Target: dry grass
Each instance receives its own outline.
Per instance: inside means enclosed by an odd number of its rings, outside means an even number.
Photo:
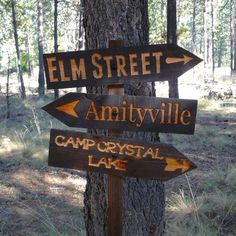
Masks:
[[[0,155],[0,235],[65,235],[85,235],[82,209],[83,205],[83,193],[86,180],[80,176],[78,172],[48,168],[47,163],[49,132],[50,128],[69,129],[39,109],[54,98],[51,96],[40,99],[28,90],[28,97],[23,103],[15,96],[11,98],[11,119],[5,119],[5,100],[1,96],[0,105]],[[199,236],[236,235],[236,165],[234,160],[236,147],[236,136],[235,132],[236,114],[235,108],[226,108],[221,106],[220,102],[201,99],[198,104],[198,109],[196,131],[194,136],[161,134],[161,142],[170,143],[199,165],[199,169],[189,173],[189,182],[184,175],[172,181],[174,187],[167,187],[167,201],[166,212],[167,222],[166,235],[175,236]]]
[[[178,193],[174,193],[168,198],[166,210],[167,210],[167,235],[186,235],[197,236],[203,235],[235,235],[236,231],[236,167],[231,167],[225,170],[220,170],[214,171],[207,176],[202,183],[201,193],[197,193],[194,198],[182,190]]]
[[[77,172],[70,174],[71,171],[68,172],[47,167],[48,145],[50,127],[59,128],[63,128],[62,124],[46,114],[40,108],[54,98],[46,98],[41,99],[32,95],[22,102],[16,97],[11,98],[11,119],[0,118],[0,220],[0,235],[4,236],[17,235],[61,235],[65,236],[74,235],[85,235],[82,209],[83,207],[83,193],[85,185],[85,179],[78,176]],[[3,115],[5,111],[4,99],[0,99],[0,111]]]

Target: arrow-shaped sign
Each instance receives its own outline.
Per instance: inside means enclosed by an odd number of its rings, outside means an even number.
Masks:
[[[94,128],[120,130],[161,132],[170,133],[174,133],[193,134],[194,132],[197,103],[196,100],[177,99],[131,96],[118,96],[100,95],[73,93],[69,93],[53,102],[43,107],[44,110],[64,123],[71,127]]]
[[[124,84],[133,81],[143,81],[147,82],[156,81],[164,81],[174,77],[178,77],[202,61],[202,60],[193,54],[174,44],[161,44],[157,45],[153,45],[137,47],[124,47],[92,50],[69,52],[64,52],[48,54],[44,54],[44,63],[48,89],[90,86],[96,86],[106,84]]]
[[[103,137],[79,132],[56,130],[51,130],[49,153],[49,166],[77,169],[89,171],[94,171],[102,173],[119,175],[123,176],[140,177],[162,180],[168,180],[195,168],[197,166],[176,149],[173,146],[157,142],[155,143],[142,142],[138,140],[122,139],[111,137]]]

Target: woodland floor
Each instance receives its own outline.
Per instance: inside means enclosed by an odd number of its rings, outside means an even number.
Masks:
[[[85,172],[47,167],[47,158],[49,135],[50,128],[69,128],[44,113],[40,108],[53,99],[51,95],[42,99],[38,98],[32,88],[32,92],[23,103],[17,96],[11,96],[11,118],[7,120],[5,115],[6,107],[5,95],[0,95],[0,235],[8,236],[47,235],[85,235],[83,217],[83,194],[86,183]],[[236,106],[222,106],[222,100],[210,100],[201,97],[199,101],[195,134],[191,136],[183,135],[161,134],[161,141],[173,145],[195,163],[199,168],[167,182],[166,187],[167,208],[166,212],[167,224],[166,235],[190,236],[195,235],[203,236],[214,235],[236,235]],[[220,86],[235,87],[235,83],[222,81]],[[203,91],[208,85],[201,86],[194,84],[194,90]]]

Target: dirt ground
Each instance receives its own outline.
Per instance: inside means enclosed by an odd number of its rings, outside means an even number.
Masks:
[[[44,235],[85,235],[83,217],[83,193],[85,189],[86,181],[86,173],[80,171],[55,168],[51,168],[47,166],[48,133],[50,128],[50,120],[42,125],[45,119],[43,113],[38,109],[46,101],[42,101],[35,107],[35,116],[26,104],[24,104],[25,113],[21,110],[21,106],[16,101],[12,117],[10,121],[1,116],[0,121],[0,138],[0,235],[9,236]],[[195,133],[193,136],[183,135],[160,134],[162,142],[169,143],[173,145],[195,163],[199,167],[186,175],[191,185],[195,195],[200,195],[204,190],[201,186],[209,172],[228,168],[230,166],[236,166],[236,107],[232,106],[228,106],[224,107],[222,101],[213,101],[203,100],[199,104]],[[177,192],[183,188],[188,194],[189,188],[186,176],[182,175],[166,183],[166,193],[167,199],[173,192]],[[0,100],[1,110],[4,111],[4,97],[2,96]],[[29,104],[35,104],[35,98],[27,102]],[[40,135],[45,136],[42,142]],[[35,146],[31,143],[36,142]]]

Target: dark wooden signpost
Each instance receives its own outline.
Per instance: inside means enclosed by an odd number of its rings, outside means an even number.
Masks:
[[[139,140],[133,140],[110,137],[105,137],[78,132],[57,130],[53,129],[52,128],[50,137],[49,156],[49,166],[77,169],[88,171],[93,171],[108,174],[113,174],[121,176],[141,177],[165,181],[187,172],[197,167],[175,148],[173,146],[161,143],[152,143],[142,142]]]
[[[188,134],[194,134],[197,105],[196,100],[131,96],[125,96],[123,84],[133,81],[164,81],[181,75],[202,61],[201,59],[191,53],[176,45],[172,44],[154,45],[138,47],[122,47],[123,41],[111,40],[108,49],[88,50],[84,51],[44,54],[44,63],[48,89],[90,86],[108,85],[108,95],[101,95],[74,93],[69,93],[55,101],[43,107],[44,110],[64,123],[71,127],[79,127],[101,129],[108,129],[109,138],[77,132],[51,129],[48,163],[50,166],[77,169],[108,174],[108,236],[122,236],[122,216],[121,211],[122,199],[122,176],[141,177],[166,181],[193,169],[197,166],[172,146],[161,143],[149,143],[136,140],[123,139],[119,137],[123,130],[132,131],[143,131]]]
[[[56,53],[48,54],[44,54],[44,63],[48,89],[76,87],[91,86],[97,86],[107,84],[123,84],[132,81],[143,81],[147,82],[154,81],[162,81],[167,80],[174,75],[177,77],[181,75],[202,61],[200,58],[180,47],[174,44],[163,44],[159,45],[153,45],[137,47],[116,47],[104,49]]]
[[[146,131],[172,133],[187,134],[193,134],[194,132],[196,114],[197,104],[197,100],[192,100],[168,98],[142,97],[140,96],[116,96],[75,93],[69,93],[53,102],[43,107],[44,110],[70,127],[76,127],[106,129],[136,131]]]

